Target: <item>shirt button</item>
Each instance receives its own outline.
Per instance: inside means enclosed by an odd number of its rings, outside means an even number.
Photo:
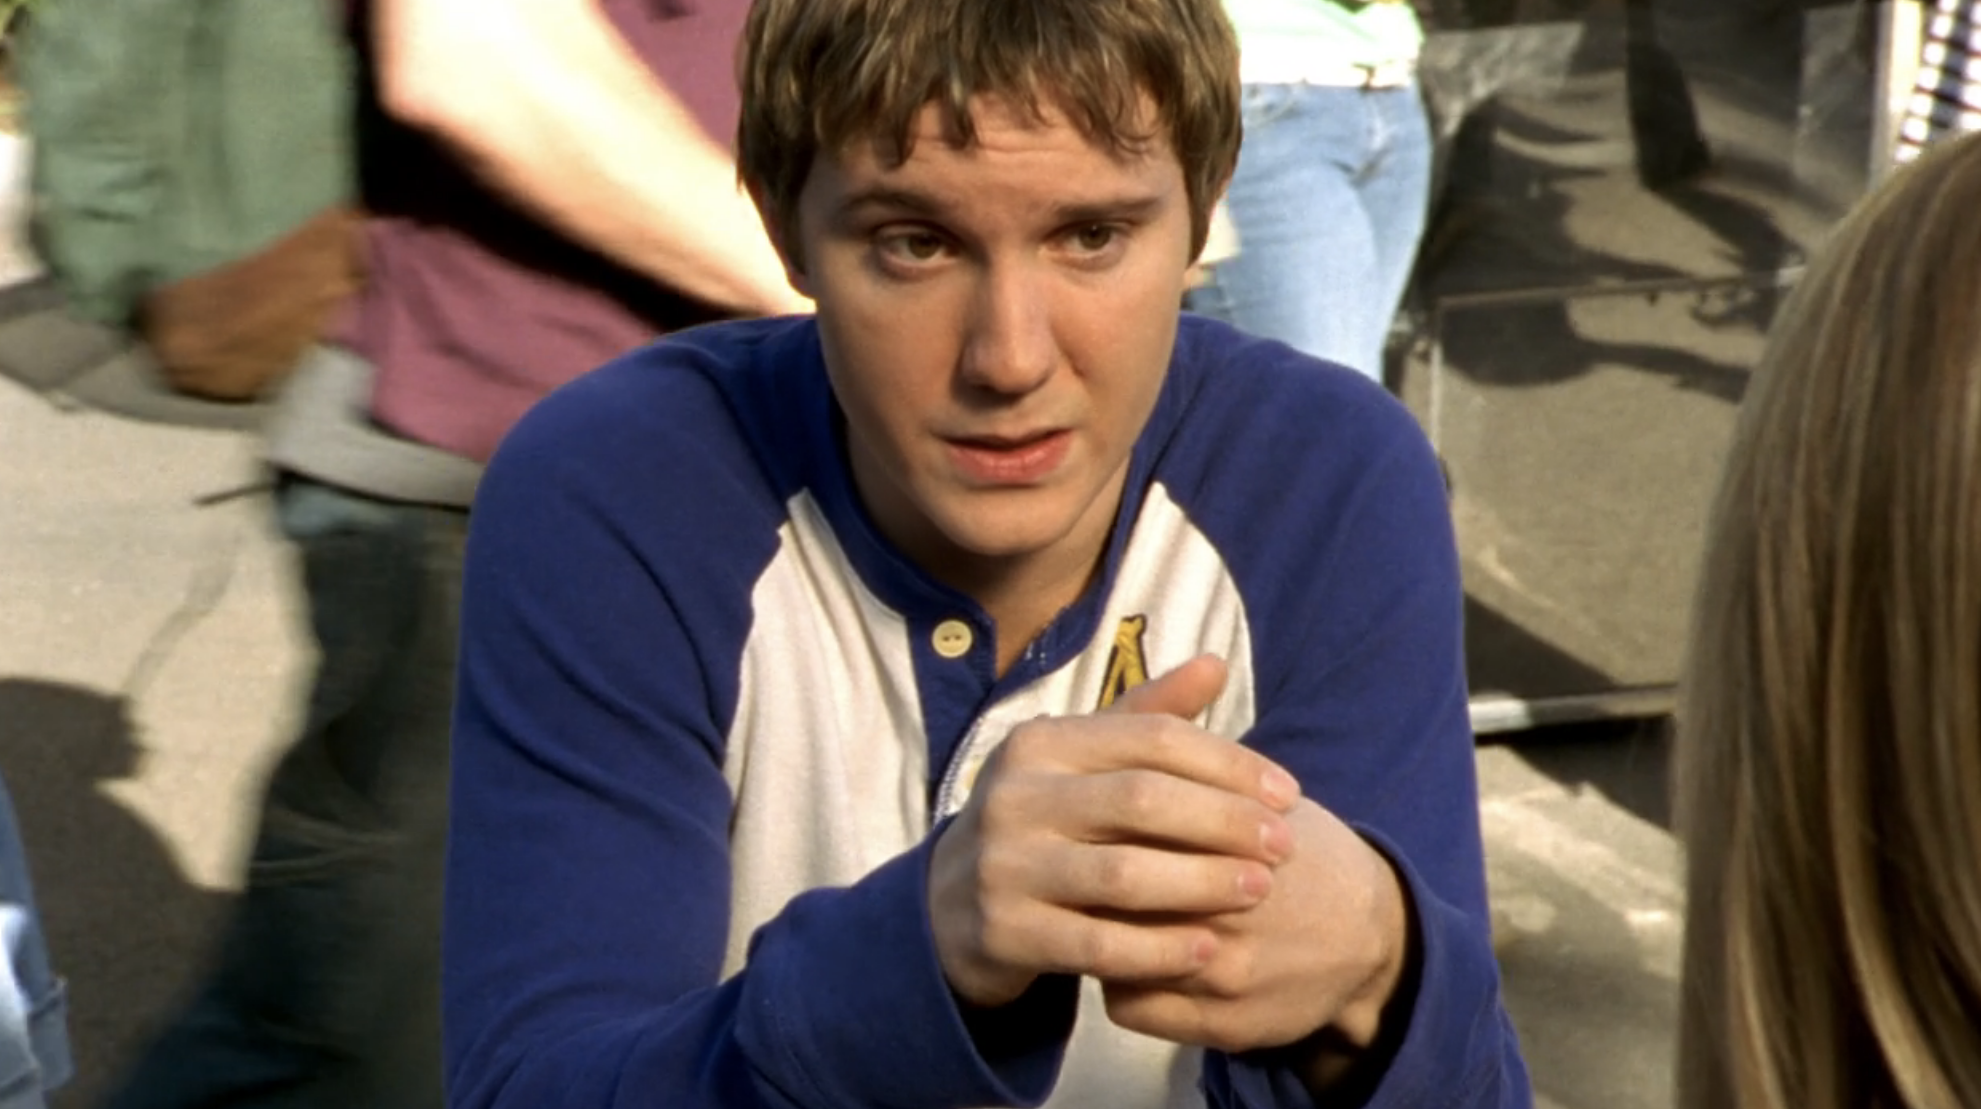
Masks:
[[[937,625],[932,636],[932,646],[937,654],[946,659],[957,659],[967,654],[973,645],[974,633],[968,624],[959,619],[948,619]]]

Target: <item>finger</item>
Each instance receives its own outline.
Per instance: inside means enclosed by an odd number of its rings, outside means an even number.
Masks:
[[[996,944],[1010,963],[1035,967],[1039,973],[1073,974],[1120,982],[1155,982],[1176,980],[1198,972],[1216,956],[1217,938],[1206,926],[1186,922],[1130,922],[1094,916],[1074,910],[1041,905],[1031,915],[1024,935]]]
[[[1124,981],[1103,983],[1104,1004],[1109,1021],[1118,1027],[1171,1042],[1224,1051],[1237,1051],[1263,1045],[1249,1042],[1245,1033],[1253,1030],[1233,1026],[1241,1023],[1230,1018],[1235,1006],[1179,988],[1189,979],[1180,982]]]
[[[1117,714],[1159,714],[1191,719],[1206,709],[1222,691],[1227,681],[1228,669],[1219,657],[1207,654],[1192,659],[1173,669],[1122,694],[1103,712]]]
[[[1063,852],[1063,861],[1041,874],[1038,895],[1047,902],[1064,907],[1120,913],[1214,914],[1241,911],[1257,905],[1269,895],[1274,884],[1272,870],[1262,862],[1211,855],[1183,853],[1130,844],[1081,845]]]
[[[1290,855],[1295,839],[1291,828],[1280,812],[1257,796],[1163,772],[1138,768],[1085,776],[1064,785],[1060,791],[1068,796],[1060,803],[1075,822],[1064,826],[1068,838],[1091,843],[1137,843],[1277,863]]]
[[[1146,683],[1130,689],[1099,715],[1106,716],[1169,716],[1188,722],[1208,707],[1223,690],[1228,678],[1228,667],[1218,656],[1204,653]],[[1161,767],[1198,781],[1252,795],[1284,812],[1300,795],[1298,780],[1271,761],[1242,747],[1243,754],[1232,756],[1235,765],[1208,768],[1213,776],[1208,778],[1180,765]]]
[[[1287,811],[1300,796],[1300,786],[1291,774],[1255,750],[1170,716],[1097,716],[1043,721],[1023,734],[1013,734],[1019,750],[1012,753],[1017,765],[1038,765],[1035,759],[1078,774],[1097,775],[1129,770],[1151,771],[1256,800],[1278,812]]]

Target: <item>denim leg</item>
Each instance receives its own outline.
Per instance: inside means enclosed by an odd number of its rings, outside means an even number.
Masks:
[[[44,1109],[47,1092],[63,1084],[73,1073],[67,1040],[64,988],[53,972],[38,923],[25,850],[5,783],[0,783],[0,1109]]]
[[[1414,87],[1372,91],[1365,94],[1375,130],[1372,154],[1357,183],[1357,190],[1374,232],[1376,258],[1371,291],[1375,309],[1373,347],[1378,368],[1394,316],[1402,303],[1427,223],[1433,159],[1433,142],[1427,113],[1419,90]]]
[[[187,1009],[150,1048],[110,1105],[113,1109],[351,1109],[437,1109],[441,1105],[438,1000],[440,886],[446,817],[448,750],[464,513],[377,501],[291,476],[278,491],[279,523],[298,549],[319,660],[301,734],[276,767],[267,786],[244,890],[221,939],[215,965]]]
[[[20,980],[11,957],[17,936],[25,933],[29,925],[26,909],[17,903],[0,901],[0,940],[5,942],[7,950],[0,950],[0,1109],[45,1109],[44,1086],[29,1030],[27,990]]]
[[[1213,267],[1204,286],[1190,292],[1187,307],[1381,380],[1384,343],[1424,227],[1430,173],[1430,135],[1417,89],[1370,90],[1299,85],[1247,85],[1242,102],[1246,135],[1226,201],[1239,239],[1239,254]]]

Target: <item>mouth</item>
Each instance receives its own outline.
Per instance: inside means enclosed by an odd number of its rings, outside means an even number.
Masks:
[[[1071,443],[1071,431],[1057,429],[1012,436],[949,437],[944,441],[957,468],[974,483],[989,486],[1010,486],[1035,484],[1050,476],[1064,461]]]

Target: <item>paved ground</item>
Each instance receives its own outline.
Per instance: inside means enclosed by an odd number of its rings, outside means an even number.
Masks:
[[[1641,727],[1571,727],[1520,736],[1517,746],[1481,748],[1479,759],[1489,869],[1509,1011],[1522,1035],[1541,1109],[1664,1109],[1671,1104],[1671,1064],[1683,906],[1677,847],[1664,827],[1666,759],[1662,725]]]

